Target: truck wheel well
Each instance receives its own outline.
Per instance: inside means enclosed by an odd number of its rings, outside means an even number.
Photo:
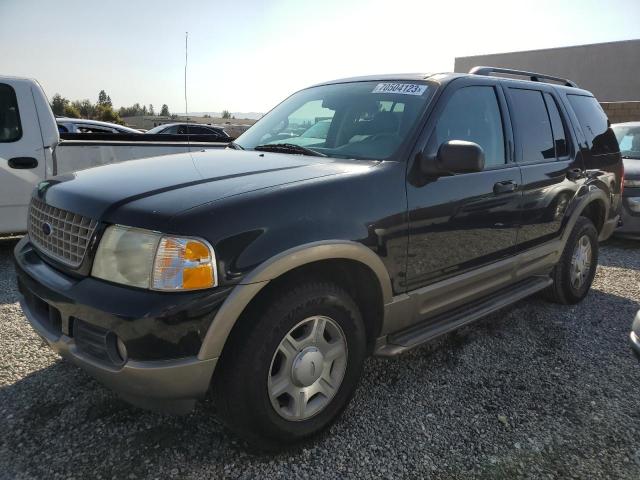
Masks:
[[[250,325],[249,320],[280,292],[310,279],[328,281],[336,284],[347,291],[352,297],[360,309],[367,334],[368,352],[372,352],[377,337],[381,331],[384,311],[382,290],[377,277],[371,269],[358,261],[343,259],[329,259],[306,264],[293,269],[272,280],[256,295],[245,309],[230,333],[229,337],[225,343],[225,347],[232,343],[236,335],[242,335]]]
[[[604,224],[605,218],[605,207],[604,203],[600,200],[594,200],[586,206],[584,210],[581,212],[581,216],[588,218],[592,221],[599,234]]]

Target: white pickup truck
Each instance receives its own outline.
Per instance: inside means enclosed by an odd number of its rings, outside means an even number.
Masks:
[[[0,235],[27,231],[27,211],[32,190],[41,180],[57,175],[101,165],[140,158],[158,156],[212,148],[223,148],[228,144],[219,142],[199,141],[192,137],[188,142],[184,136],[165,136],[141,135],[124,135],[104,137],[75,135],[73,140],[61,140],[55,119],[45,94],[38,82],[32,79],[0,76]]]

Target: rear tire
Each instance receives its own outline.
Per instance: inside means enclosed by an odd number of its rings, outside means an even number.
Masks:
[[[594,278],[598,261],[598,233],[591,220],[585,217],[579,217],[567,242],[559,262],[555,267],[551,275],[553,283],[545,292],[548,299],[554,302],[562,304],[575,304],[581,301],[588,293]]]
[[[346,407],[357,386],[366,352],[366,334],[358,307],[346,291],[331,283],[318,281],[306,283],[271,297],[272,300],[253,310],[243,321],[226,347],[215,375],[213,390],[218,412],[224,423],[234,432],[254,447],[265,450],[272,450],[291,444],[318,433],[329,426]]]

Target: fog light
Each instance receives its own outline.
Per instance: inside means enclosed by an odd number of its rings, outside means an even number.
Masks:
[[[126,362],[127,358],[127,352],[126,347],[122,340],[118,337],[117,340],[116,344],[118,353],[120,356],[123,362]]]
[[[640,212],[640,197],[628,197],[626,198],[628,206],[630,210],[637,213]]]

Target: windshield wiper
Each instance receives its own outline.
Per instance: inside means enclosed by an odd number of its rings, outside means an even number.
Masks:
[[[622,158],[625,159],[640,159],[640,157],[639,156],[623,155],[622,154]]]
[[[313,156],[327,157],[327,155],[312,149],[293,144],[287,143],[279,143],[275,144],[265,144],[256,146],[253,150],[260,151],[268,151],[281,153],[298,154]]]
[[[237,150],[244,150],[244,148],[235,142],[233,141],[231,141],[228,143],[228,147]]]

